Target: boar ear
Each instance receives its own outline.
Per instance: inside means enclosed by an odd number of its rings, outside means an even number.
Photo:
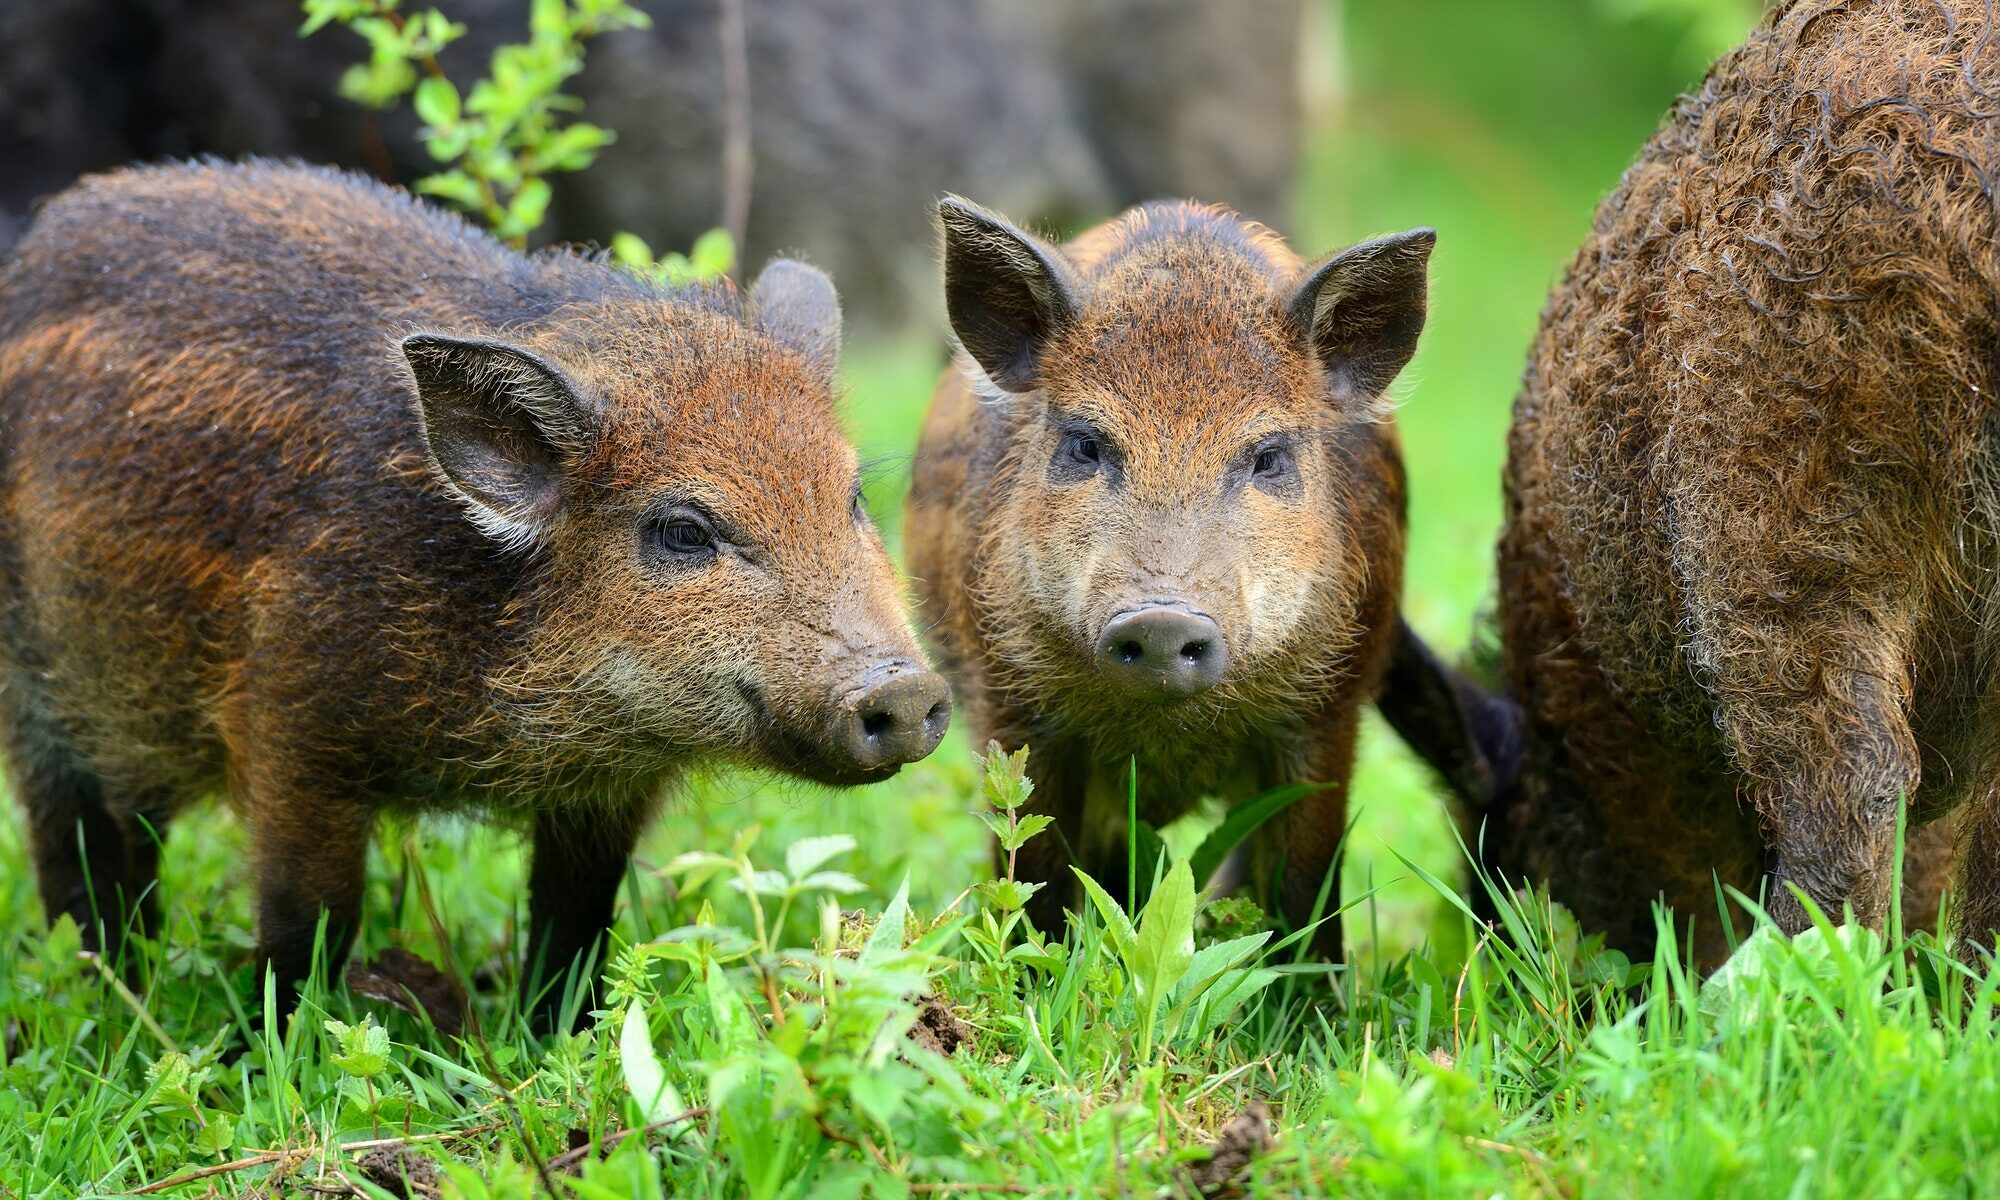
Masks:
[[[840,303],[831,280],[823,272],[794,260],[778,259],[765,266],[748,292],[748,315],[753,328],[780,344],[797,349],[830,380],[837,365],[842,326]]]
[[[531,351],[501,342],[422,333],[404,338],[400,345],[415,383],[427,447],[436,466],[469,506],[474,522],[490,536],[513,545],[531,545],[543,540],[558,514],[563,466],[586,446],[596,426],[592,411],[559,369]]]
[[[1334,254],[1309,267],[1292,293],[1282,302],[1286,318],[1307,341],[1329,373],[1336,397],[1364,402],[1381,394],[1412,357],[1427,313],[1427,263],[1436,239],[1435,230],[1420,228],[1366,242]]]
[[[938,204],[943,233],[945,299],[948,317],[959,343],[997,386],[1010,393],[1030,392],[1036,385],[1038,358],[1049,340],[1076,317],[1084,288],[1061,253],[994,214],[958,197],[948,196]]]

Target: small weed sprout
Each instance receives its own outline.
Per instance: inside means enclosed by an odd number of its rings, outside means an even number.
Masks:
[[[1064,949],[1062,942],[1051,943],[1032,923],[1025,912],[1026,902],[1045,885],[1020,881],[1015,874],[1018,850],[1052,823],[1050,815],[1022,812],[1034,785],[1026,774],[1027,748],[1008,754],[994,741],[981,760],[980,796],[986,809],[977,816],[993,833],[1007,860],[1003,876],[980,882],[973,889],[983,903],[977,916],[962,932],[964,940],[978,957],[983,981],[999,994],[1010,994],[1023,965],[1052,971],[1060,964]]]

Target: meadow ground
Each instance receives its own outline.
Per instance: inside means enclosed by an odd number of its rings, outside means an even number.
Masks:
[[[342,987],[314,988],[283,1037],[254,1033],[242,833],[219,811],[182,821],[166,847],[166,931],[134,996],[79,956],[73,928],[45,932],[16,824],[0,822],[0,1186],[9,1195],[431,1195],[395,1169],[461,1196],[1220,1194],[1420,1196],[1944,1196],[2000,1193],[2000,980],[1967,977],[1927,939],[1820,931],[1788,944],[1761,932],[1723,975],[1701,984],[1674,963],[1627,964],[1533,900],[1510,905],[1504,929],[1476,932],[1453,893],[1469,886],[1441,797],[1371,722],[1343,882],[1352,963],[1331,976],[1247,927],[1240,909],[1196,909],[1182,873],[1168,873],[1135,930],[1094,909],[1056,950],[1026,944],[991,876],[983,811],[1010,793],[1004,770],[984,777],[962,735],[890,784],[836,795],[731,775],[701,781],[649,838],[624,894],[609,1010],[583,1034],[537,1042],[522,1029],[509,998],[524,884],[516,840],[464,823],[385,828],[372,858],[362,957],[401,946],[472,983],[474,1024],[457,1037]],[[1730,1],[1352,3],[1314,36],[1316,68],[1339,85],[1320,98],[1293,237],[1308,252],[1418,222],[1439,227],[1432,324],[1401,394],[1413,493],[1409,615],[1441,645],[1462,647],[1488,586],[1507,404],[1542,297],[1605,192],[1676,90],[1692,81]],[[869,501],[894,540],[908,450],[942,357],[937,337],[920,333],[856,349],[848,364],[849,417],[872,470]],[[1635,23],[1609,9],[1659,9]]]

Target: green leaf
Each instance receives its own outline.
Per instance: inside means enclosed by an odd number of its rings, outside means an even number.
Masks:
[[[1015,849],[1043,831],[1055,820],[1052,816],[1044,814],[1030,814],[1018,817],[1017,830],[1008,849]]]
[[[1011,811],[1021,806],[1033,790],[1032,780],[1028,779],[1025,771],[1028,751],[1025,746],[1010,755],[1003,752],[997,741],[990,741],[983,762],[981,794],[991,809]]]
[[[621,231],[612,236],[609,248],[614,259],[623,265],[651,272],[655,265],[654,255],[649,245],[641,238],[634,234]]]
[[[718,1042],[727,1050],[753,1044],[757,1039],[758,1031],[756,1023],[724,969],[717,963],[709,962],[703,973],[704,991],[711,1019],[715,1028]]]
[[[1135,935],[1131,922],[1120,905],[1093,879],[1080,869],[1072,867],[1104,922],[1107,932],[1124,966],[1129,970],[1133,964]]]
[[[867,891],[867,886],[851,874],[840,871],[818,871],[796,882],[793,890],[798,892],[815,891],[826,891],[838,894],[852,894]]]
[[[336,1020],[326,1020],[323,1025],[335,1037],[339,1050],[328,1057],[330,1061],[348,1075],[357,1078],[371,1078],[384,1072],[390,1065],[390,1045],[386,1029],[374,1023],[372,1016],[365,1016],[360,1026],[350,1026]]]
[[[1189,1032],[1197,1039],[1204,1037],[1225,1022],[1249,1000],[1280,977],[1280,972],[1265,968],[1229,971],[1204,992],[1195,1024]]]
[[[571,172],[586,169],[593,161],[598,151],[615,140],[614,135],[603,128],[584,122],[573,122],[557,131],[538,145],[535,150],[537,160],[548,170]]]
[[[859,962],[864,966],[878,964],[903,952],[908,920],[908,880],[906,876],[895,895],[873,927],[859,955]]]
[[[195,1146],[205,1153],[221,1156],[229,1152],[233,1147],[235,1138],[234,1121],[232,1116],[224,1112],[212,1111],[206,1115],[206,1123],[195,1136]]]
[[[726,229],[713,228],[698,236],[689,250],[688,257],[690,270],[698,280],[712,279],[726,274],[735,267],[737,260],[736,246]]]
[[[452,170],[421,178],[415,185],[418,192],[443,198],[463,208],[477,212],[484,207],[484,197],[476,181],[461,170]]]
[[[843,834],[802,838],[792,843],[785,851],[785,872],[794,880],[800,880],[831,859],[854,850],[857,844],[853,837]]]
[[[646,1123],[660,1122],[687,1111],[687,1107],[667,1076],[655,1053],[647,1020],[640,1005],[628,1005],[622,1026],[619,1047],[622,1072],[629,1091],[637,1102]]]
[[[785,896],[790,883],[783,873],[772,870],[756,870],[748,873],[747,878],[743,875],[734,876],[727,881],[731,888],[739,892],[751,891],[760,896]]]
[[[1271,790],[1229,811],[1222,822],[1202,843],[1190,860],[1194,878],[1205,885],[1231,852],[1266,822],[1304,798],[1326,789],[1330,785],[1308,783],[1291,785]]]
[[[1271,934],[1268,930],[1212,944],[1201,949],[1192,958],[1179,985],[1172,990],[1173,999],[1178,1002],[1197,998],[1224,974],[1248,960],[1270,940]]]
[[[1194,958],[1194,926],[1196,895],[1191,871],[1187,862],[1174,863],[1142,912],[1131,962],[1134,985],[1143,1004],[1156,1006],[1172,986],[1180,981]]]
[[[545,179],[533,178],[524,181],[507,206],[507,219],[503,227],[524,234],[538,227],[543,221],[552,198],[552,187]]]
[[[412,96],[413,107],[419,118],[432,128],[441,130],[456,124],[461,117],[461,101],[457,89],[449,80],[439,77],[427,77],[418,84]]]
[[[856,1109],[885,1133],[892,1133],[892,1122],[905,1105],[904,1082],[889,1071],[864,1070],[856,1070],[848,1082],[849,1096]]]

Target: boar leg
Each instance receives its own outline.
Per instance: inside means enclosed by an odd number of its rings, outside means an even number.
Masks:
[[[49,922],[67,913],[81,929],[84,947],[114,962],[122,956],[126,920],[137,894],[129,887],[127,830],[108,805],[101,780],[83,764],[53,723],[37,716],[19,688],[0,690],[8,698],[5,740],[6,760],[11,787],[25,815],[40,896]]]
[[[1970,965],[1983,970],[1982,958],[2000,951],[2000,782],[1984,796],[1976,799],[1957,815],[1960,838],[1959,875],[1952,890],[1959,957]],[[1906,924],[1912,923],[1906,912]]]
[[[1052,940],[1060,940],[1067,931],[1065,911],[1079,908],[1082,901],[1081,887],[1071,869],[1083,844],[1087,772],[1072,765],[1070,756],[1037,746],[1031,754],[1027,769],[1034,788],[1023,811],[1053,817],[1053,825],[1018,849],[1014,864],[1015,877],[1020,881],[1045,885],[1027,901],[1026,912],[1034,927]],[[1096,878],[1107,891],[1122,900],[1125,894],[1125,868],[1121,858],[1116,879]],[[1009,857],[996,846],[996,874],[1005,876]]]
[[[357,933],[373,810],[356,798],[314,789],[312,783],[288,783],[289,773],[252,782],[250,796],[259,961],[275,975],[281,1016],[289,1013],[297,1001],[299,984],[311,974],[319,921],[325,916],[324,962],[331,970],[343,963]]]
[[[1716,674],[1722,727],[1737,765],[1751,780],[1750,790],[1774,863],[1766,905],[1783,930],[1797,934],[1811,922],[1786,884],[1795,885],[1834,921],[1849,903],[1860,920],[1879,927],[1889,899],[1897,804],[1916,791],[1919,759],[1907,712],[1908,672],[1881,631],[1858,627],[1840,630],[1784,630],[1756,641],[1762,645],[1823,649],[1847,660],[1819,661],[1806,668],[1743,657]],[[1806,680],[1791,681],[1795,669],[1806,670]]]
[[[162,920],[159,896],[159,870],[161,850],[166,837],[170,810],[166,803],[141,805],[123,824],[127,856],[125,878],[128,894],[136,897],[138,929],[148,938],[156,938],[160,932]]]
[[[1322,922],[1312,936],[1313,954],[1329,962],[1343,961],[1342,919],[1335,914],[1340,906],[1340,847],[1346,831],[1348,780],[1352,770],[1358,713],[1351,708],[1332,720],[1310,752],[1304,770],[1292,778],[1273,778],[1264,782],[1266,787],[1309,781],[1331,785],[1300,800],[1265,824],[1252,839],[1252,874],[1259,903],[1272,903],[1294,929],[1310,923],[1322,886],[1326,885],[1326,900],[1320,912]]]
[[[530,881],[530,919],[521,997],[536,1032],[552,1032],[560,1015],[571,972],[583,984],[585,999],[577,1018],[580,1027],[596,1004],[598,974],[594,966],[614,917],[616,898],[643,822],[637,819],[585,821],[577,811],[539,815],[534,827]]]

